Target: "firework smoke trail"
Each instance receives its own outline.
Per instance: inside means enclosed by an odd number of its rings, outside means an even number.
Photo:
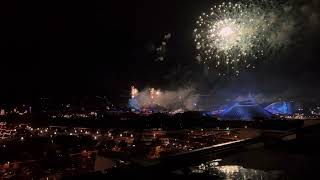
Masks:
[[[196,48],[199,52],[197,59],[205,64],[211,65],[215,68],[218,75],[239,74],[241,70],[246,69],[254,68],[257,61],[263,57],[266,51],[271,51],[275,49],[279,49],[287,45],[294,29],[295,24],[294,19],[290,15],[290,6],[280,5],[276,5],[266,1],[254,2],[251,1],[247,3],[222,3],[211,8],[209,13],[203,13],[199,16],[194,33]]]

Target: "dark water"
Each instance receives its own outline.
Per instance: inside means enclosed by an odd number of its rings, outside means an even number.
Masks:
[[[315,126],[312,128],[304,130],[303,136],[291,141],[285,141],[279,142],[271,146],[266,146],[235,153],[224,157],[220,160],[213,160],[206,162],[204,162],[198,166],[190,167],[193,174],[204,174],[217,177],[216,179],[265,179],[269,180],[280,179],[292,179],[296,180],[307,179],[320,179],[319,175],[320,169],[319,163],[320,161],[320,126]]]

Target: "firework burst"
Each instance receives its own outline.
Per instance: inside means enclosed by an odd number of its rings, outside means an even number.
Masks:
[[[132,99],[135,98],[138,94],[139,93],[138,89],[133,86],[131,86],[131,97]]]
[[[279,27],[278,22],[279,17],[281,17],[281,10],[277,10],[269,4],[265,3],[253,3],[251,2],[247,4],[239,3],[223,3],[210,9],[209,13],[202,13],[199,17],[196,23],[196,28],[194,29],[194,33],[196,48],[199,52],[197,59],[201,62],[208,64],[208,67],[214,66],[218,75],[236,74],[237,76],[243,68],[248,69],[255,68],[256,63],[264,54],[266,50],[270,48],[270,45],[276,45],[280,46],[278,40],[284,41],[283,40],[284,35],[278,38],[273,32],[278,32],[274,27]],[[282,22],[287,22],[285,21],[282,18]]]

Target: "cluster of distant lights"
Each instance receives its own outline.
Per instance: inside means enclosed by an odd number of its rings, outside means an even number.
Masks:
[[[86,128],[76,128],[67,130],[65,129],[62,131],[57,130],[60,128],[52,128],[54,129],[48,128],[35,128],[35,129],[30,126],[26,125],[25,129],[31,131],[29,132],[33,132],[32,134],[36,133],[39,136],[50,136],[50,138],[51,138],[58,135],[77,136],[82,135],[93,136],[91,137],[95,140],[97,140],[101,137],[107,137],[113,139],[116,137],[121,138],[134,138],[134,136],[132,133],[128,135],[128,133],[113,133],[109,131],[108,131],[105,133],[103,133],[99,130],[94,131],[90,131]],[[24,137],[20,137],[20,140],[23,141],[26,139]]]
[[[98,135],[100,135],[100,131],[93,132],[83,129],[77,129],[65,130],[61,132],[58,131],[58,129],[54,129],[54,130],[47,128],[38,128],[36,129],[31,129],[31,131],[35,131],[38,132],[38,135],[44,135],[44,136],[50,133],[51,134],[50,137],[52,137],[52,135],[56,135],[60,134],[74,136],[81,135],[92,135],[92,137],[96,140]]]
[[[14,129],[10,128],[6,128],[7,123],[3,122],[0,122],[0,137],[1,139],[5,139],[15,136],[16,134],[17,133],[15,127]]]
[[[93,117],[97,117],[98,113],[97,115],[97,112],[92,112],[88,113],[85,114],[83,113],[65,114],[61,115],[61,116],[62,117],[67,119],[74,118],[84,118]],[[61,117],[59,116],[55,115],[51,116],[53,119],[58,118],[56,117]]]
[[[113,140],[116,142],[120,142],[124,140],[128,142],[129,147],[134,148],[137,146],[133,142],[136,137],[133,132],[123,131],[116,132],[112,130],[105,130],[107,131],[99,130],[91,130],[87,128],[75,128],[67,129],[56,127],[38,128],[34,128],[28,125],[21,125],[20,128],[24,128],[32,133],[30,136],[20,136],[19,139],[21,142],[25,141],[30,137],[34,136],[49,137],[51,143],[55,143],[53,138],[60,135],[80,137],[80,135],[91,136],[93,140],[97,141],[104,140]],[[182,152],[189,151],[199,148],[205,147],[208,144],[204,143],[196,144],[198,143],[193,144],[188,140],[186,141],[181,139],[169,138],[163,142],[164,147],[168,147],[170,152],[173,150]],[[206,136],[215,135],[216,133],[209,130],[200,129],[199,131],[195,130],[190,130],[188,134],[192,138],[196,138],[200,136]],[[155,139],[161,137],[161,132],[159,136],[157,130],[151,132],[152,138]],[[112,148],[113,149],[105,148],[114,151],[121,151],[117,145]],[[222,130],[226,131],[228,136],[230,135],[230,128]],[[6,148],[6,145],[3,145],[3,148]],[[217,130],[221,130],[218,127]]]
[[[29,110],[24,110],[23,112],[18,110],[15,108],[11,111],[6,112],[5,109],[0,109],[0,116],[4,116],[8,114],[16,114],[21,116],[26,115],[31,113],[31,107],[29,107]]]
[[[51,138],[58,135],[76,136],[83,135],[91,135],[94,140],[98,140],[99,137],[104,136],[113,139],[116,137],[121,138],[134,138],[134,135],[131,133],[113,133],[109,131],[105,132],[107,133],[103,133],[99,130],[95,131],[90,131],[86,128],[76,128],[67,130],[65,129],[61,131],[62,130],[57,130],[60,128],[34,128],[28,125],[23,125],[26,130],[30,131],[31,133],[30,137],[34,136],[32,135],[45,136],[50,136]],[[22,137],[19,137],[21,141],[25,141],[25,137],[21,136]],[[5,126],[7,124],[3,122],[1,122],[0,121],[1,125]],[[16,129],[13,129],[12,132],[16,133]],[[19,124],[19,128],[21,128],[23,126]]]

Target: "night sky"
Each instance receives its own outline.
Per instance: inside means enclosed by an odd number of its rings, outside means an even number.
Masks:
[[[317,21],[304,33],[303,38],[299,38],[295,45],[277,56],[276,60],[271,60],[262,64],[253,72],[245,72],[238,78],[217,79],[211,75],[206,76],[203,72],[203,67],[196,62],[192,31],[198,15],[218,1],[200,0],[196,1],[148,0],[117,1],[113,0],[104,1],[100,0],[84,2],[80,1],[20,1],[12,0],[0,2],[0,18],[1,26],[0,45],[1,49],[0,70],[1,83],[0,98],[4,100],[17,99],[27,99],[44,95],[62,96],[75,95],[106,95],[115,99],[120,96],[127,95],[130,86],[135,85],[141,88],[153,86],[165,89],[171,89],[190,86],[194,87],[202,93],[209,93],[224,97],[245,94],[250,92],[268,97],[277,96],[286,98],[307,99],[320,99],[319,91],[320,87],[319,34],[319,16],[318,12],[319,4],[314,1],[312,17]],[[171,34],[167,47],[165,61],[156,61],[154,51],[167,33]]]

